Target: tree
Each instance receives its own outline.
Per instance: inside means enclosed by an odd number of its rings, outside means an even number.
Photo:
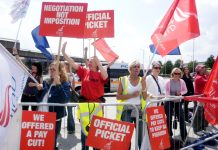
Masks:
[[[183,64],[181,63],[183,63],[181,59],[177,59],[174,64],[174,67],[181,68],[182,68]]]
[[[195,72],[194,68],[196,67],[198,63],[197,62],[197,61],[192,62],[194,61],[190,61],[187,66],[188,66],[188,67],[190,71],[191,72]],[[193,65],[194,63],[194,67],[193,69]]]
[[[173,65],[172,61],[168,60],[167,62],[163,64],[163,66],[161,70],[163,73],[164,74],[170,74],[172,69],[173,69]]]
[[[212,69],[214,62],[214,56],[212,55],[211,54],[209,58],[208,56],[206,63],[205,61],[205,64],[207,68],[211,68]]]

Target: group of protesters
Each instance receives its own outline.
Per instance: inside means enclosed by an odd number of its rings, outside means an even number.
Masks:
[[[49,66],[49,73],[50,77],[47,81],[43,81],[42,76],[42,69],[39,63],[33,63],[31,69],[31,74],[39,83],[35,83],[30,77],[28,80],[21,99],[21,102],[34,102],[57,103],[65,103],[70,102],[74,88],[74,77],[71,68],[75,71],[81,80],[82,84],[80,95],[80,101],[87,103],[101,103],[105,102],[104,95],[104,84],[107,83],[108,77],[107,71],[105,67],[104,68],[96,56],[91,57],[86,63],[86,66],[82,66],[78,64],[66,54],[65,50],[67,43],[65,42],[62,47],[62,53],[66,62],[53,61]],[[196,66],[195,70],[197,74],[195,78],[191,77],[187,65],[182,68],[173,68],[171,72],[170,77],[166,82],[160,75],[161,66],[159,62],[153,62],[152,65],[151,74],[147,76],[141,77],[139,75],[141,69],[142,69],[139,61],[136,60],[129,63],[128,67],[129,75],[120,78],[117,93],[117,102],[127,102],[136,105],[139,111],[139,131],[138,146],[141,147],[142,133],[142,113],[145,107],[146,102],[168,96],[188,96],[196,94],[202,94],[204,85],[207,81],[208,76],[204,65],[200,65]],[[171,101],[167,102],[153,103],[149,107],[163,105],[165,109],[169,134],[172,140],[173,133],[172,130],[172,123],[175,124],[178,120],[181,134],[181,140],[184,141],[187,135],[186,122],[190,122],[189,110],[188,106],[189,102],[185,101]],[[56,112],[55,148],[58,149],[57,144],[57,137],[61,129],[61,119],[68,114],[67,124],[68,133],[71,134],[75,132],[75,124],[72,112],[72,107],[67,107],[67,113],[66,113],[65,107],[55,106],[48,106],[37,107],[32,106],[31,110],[38,110],[43,111]],[[128,105],[126,106],[117,107],[117,115],[115,119],[130,122],[136,122],[136,112],[134,108]],[[205,129],[206,124],[204,119],[201,122],[194,120],[194,133]],[[82,150],[90,149],[85,145],[86,135],[81,132],[81,136]],[[203,112],[203,108],[201,105],[201,112],[198,117],[204,118]],[[28,110],[30,106],[23,106],[23,110]],[[14,50],[14,55],[18,56],[17,50]]]

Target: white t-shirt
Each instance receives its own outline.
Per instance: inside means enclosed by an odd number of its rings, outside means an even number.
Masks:
[[[142,89],[141,83],[140,80],[136,86],[134,86],[132,85],[129,80],[129,76],[128,79],[128,94],[131,94],[135,92],[135,91],[139,91],[139,93]],[[126,100],[126,102],[133,104],[140,105],[141,104],[141,100],[140,95],[139,96],[132,98]]]
[[[159,92],[157,84],[154,79],[151,75],[148,75],[146,78],[146,82],[147,92],[148,92],[153,95],[155,96],[159,96],[160,94],[160,92]],[[165,93],[165,83],[163,78],[159,76],[158,77],[157,81],[159,85],[161,90],[161,94],[164,95]],[[154,103],[149,106],[156,106],[158,105]],[[147,101],[149,101],[152,99],[147,99]]]

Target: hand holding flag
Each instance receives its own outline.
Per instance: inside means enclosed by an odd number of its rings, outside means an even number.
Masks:
[[[199,36],[200,34],[198,22],[197,12],[196,9],[195,0],[174,0],[173,4],[171,6],[162,20],[158,27],[152,35],[151,38],[160,55],[164,56],[177,47],[182,43],[186,41]]]

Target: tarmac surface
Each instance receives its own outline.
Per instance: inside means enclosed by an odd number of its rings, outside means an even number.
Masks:
[[[62,126],[61,133],[58,138],[59,148],[59,150],[81,150],[81,144],[80,140],[81,130],[79,121],[75,118],[76,114],[76,109],[73,108],[73,113],[75,121],[76,128],[75,133],[71,134],[68,134],[67,129],[67,121],[66,116],[62,121]],[[181,139],[179,133],[179,123],[177,123],[178,125],[177,129],[173,132],[174,134],[174,140],[171,141],[171,148],[169,149],[177,150],[181,148],[181,144],[180,139]],[[108,107],[104,108],[106,118],[115,119],[116,113],[116,107],[114,106],[106,106]],[[199,146],[200,150],[202,149],[211,150],[218,150],[218,140],[213,140],[212,142],[208,142],[209,145],[204,144],[203,147]],[[192,129],[191,127],[190,132],[188,137],[188,141],[191,142],[193,142],[200,138],[201,137],[195,134],[194,134]],[[106,103],[115,103],[116,101],[115,97],[106,97]],[[133,134],[131,146],[131,150],[134,150],[135,144],[134,140],[135,136],[133,132]],[[207,132],[208,131],[215,131],[215,129],[213,128],[208,128]],[[187,131],[190,126],[190,123],[186,123]],[[189,150],[193,149],[194,148],[189,148]],[[92,148],[89,149],[92,150]]]

